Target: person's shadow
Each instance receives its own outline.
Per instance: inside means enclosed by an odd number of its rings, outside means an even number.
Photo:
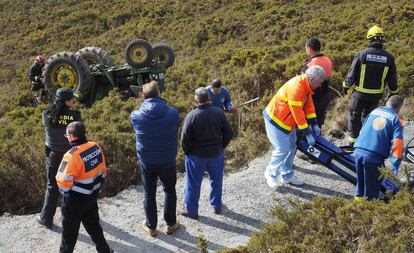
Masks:
[[[178,248],[187,252],[200,252],[200,250],[197,245],[198,245],[197,238],[186,230],[186,226],[182,225],[181,226],[173,235],[167,235],[164,233],[158,233],[156,238],[164,242],[177,247]],[[217,251],[225,248],[225,246],[218,244],[214,242],[208,241],[208,238],[203,238],[207,240],[207,249],[213,251]],[[203,235],[202,230],[199,235]],[[203,217],[199,217],[199,222],[202,218]]]
[[[248,225],[257,229],[260,229],[265,223],[262,221],[258,219],[247,216],[240,213],[237,213],[227,207],[223,207],[222,215],[226,217]]]
[[[289,194],[289,193],[294,195],[305,200],[312,200],[312,198],[318,195],[319,197],[322,193],[323,194],[330,196],[339,196],[343,197],[347,199],[352,199],[353,197],[352,195],[337,191],[314,185],[309,184],[305,184],[301,186],[295,186],[289,185],[291,186],[284,185],[277,187],[276,191],[279,193],[284,194]]]

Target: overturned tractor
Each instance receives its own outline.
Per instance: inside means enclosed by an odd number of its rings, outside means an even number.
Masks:
[[[50,57],[47,61],[43,69],[42,78],[44,86],[48,93],[50,101],[52,100],[57,89],[64,87],[71,88],[78,96],[78,100],[83,104],[88,106],[94,103],[95,101],[107,96],[110,90],[117,88],[125,98],[133,96],[137,97],[142,89],[142,85],[152,80],[158,81],[161,91],[164,89],[164,83],[165,71],[174,64],[175,56],[173,50],[168,45],[160,43],[152,45],[146,41],[141,39],[136,39],[129,42],[125,49],[124,58],[126,63],[122,65],[116,65],[110,55],[103,49],[96,47],[87,47],[80,49],[77,53],[67,52],[60,52]]]

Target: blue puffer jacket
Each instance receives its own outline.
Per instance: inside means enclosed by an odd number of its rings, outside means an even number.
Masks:
[[[141,164],[147,167],[170,167],[175,165],[177,150],[177,133],[179,125],[179,115],[176,109],[168,106],[166,100],[159,98],[150,98],[144,100],[139,109],[136,110],[131,113],[131,121],[136,137],[136,147],[138,159],[140,160]]]

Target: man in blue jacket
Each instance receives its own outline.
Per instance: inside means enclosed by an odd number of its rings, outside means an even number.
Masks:
[[[378,198],[380,190],[380,175],[379,168],[384,165],[384,160],[390,156],[391,166],[392,171],[397,175],[398,169],[402,159],[403,149],[403,121],[399,118],[398,114],[403,105],[403,99],[397,95],[393,95],[388,100],[385,107],[381,107],[374,110],[370,113],[363,125],[359,136],[356,141],[354,153],[355,157],[357,177],[356,193],[355,200]]]
[[[218,107],[227,112],[236,113],[237,113],[237,108],[233,108],[231,101],[230,95],[228,91],[225,87],[222,86],[222,84],[221,80],[217,79],[216,79],[212,81],[211,85],[207,87],[208,92],[210,96],[211,104],[214,106]]]
[[[156,197],[157,179],[159,178],[162,184],[165,193],[164,210],[164,218],[167,224],[166,234],[171,234],[178,229],[180,225],[176,218],[176,170],[177,141],[177,133],[179,125],[179,115],[176,109],[168,106],[166,101],[160,97],[160,91],[157,83],[153,81],[144,85],[143,90],[144,100],[139,108],[131,113],[131,120],[136,138],[136,148],[141,170],[141,176],[145,194],[143,203],[146,216],[146,221],[143,222],[142,226],[145,231],[152,236],[156,236],[157,232],[157,214]]]
[[[226,118],[224,113],[221,109],[211,105],[209,93],[206,88],[200,87],[195,92],[195,99],[198,106],[188,114],[184,121],[181,138],[182,148],[185,154],[186,182],[184,192],[184,201],[185,209],[183,215],[193,219],[198,219],[198,203],[200,195],[200,190],[203,177],[205,170],[209,174],[211,190],[210,195],[210,203],[216,214],[221,213],[222,205],[221,196],[222,198],[222,186],[224,163],[224,149],[229,143],[233,135],[233,131],[230,126]]]

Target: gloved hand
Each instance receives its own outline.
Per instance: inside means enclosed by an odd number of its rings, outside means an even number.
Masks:
[[[316,124],[317,125],[312,125],[313,131],[314,131],[316,136],[320,136],[321,132],[321,131],[320,127]]]
[[[344,86],[341,92],[341,96],[346,96],[348,93],[349,88],[346,88]]]
[[[238,109],[236,108],[234,108],[230,110],[230,113],[237,114],[238,113]]]
[[[315,144],[315,140],[313,136],[311,135],[313,134],[308,134],[306,135],[307,143],[311,146],[313,146]]]
[[[397,175],[398,173],[398,167],[392,164],[391,165],[391,169],[394,175]]]

